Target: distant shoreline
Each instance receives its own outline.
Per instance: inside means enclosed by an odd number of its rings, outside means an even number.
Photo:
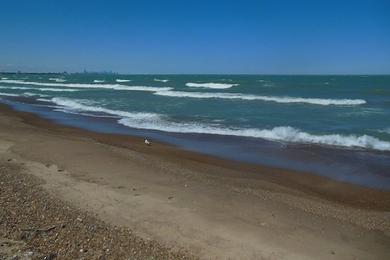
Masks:
[[[220,75],[253,76],[390,76],[390,73],[385,74],[379,73],[380,74],[370,73],[339,73],[331,74],[333,73],[317,74],[315,73],[311,74],[289,73],[274,74],[272,73],[120,73],[114,72],[110,73],[100,72],[45,72],[31,72],[3,71],[5,72],[0,72],[0,74],[33,74],[31,75],[38,74],[54,75],[63,74],[79,74],[112,75],[163,75],[161,76],[168,75],[202,75],[211,76],[216,75],[216,76]]]

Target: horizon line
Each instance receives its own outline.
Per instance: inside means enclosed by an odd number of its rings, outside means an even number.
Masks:
[[[262,76],[390,76],[390,72],[388,73],[128,73],[106,72],[103,71],[99,72],[65,72],[67,71],[59,72],[38,72],[8,71],[0,71],[0,74],[95,74],[118,75],[244,75],[257,76],[255,75]]]

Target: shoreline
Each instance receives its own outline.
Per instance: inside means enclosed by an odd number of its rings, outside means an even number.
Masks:
[[[174,250],[184,249],[203,259],[218,258],[263,259],[352,259],[356,257],[364,259],[381,259],[390,254],[390,222],[388,216],[390,205],[390,193],[334,181],[310,174],[254,165],[244,164],[186,151],[158,142],[153,142],[151,147],[144,145],[142,138],[127,136],[96,133],[54,123],[30,113],[15,111],[6,106],[0,105],[0,157],[24,168],[23,174],[33,175],[43,181],[41,186],[53,196],[95,215],[107,223],[129,228],[142,239],[153,240]]]
[[[285,169],[269,166],[239,162],[205,154],[184,150],[169,144],[154,140],[152,150],[144,146],[142,138],[136,136],[116,134],[100,133],[74,127],[62,125],[41,117],[31,112],[24,112],[15,110],[5,104],[0,104],[0,112],[4,114],[21,118],[24,122],[40,128],[57,131],[63,134],[72,134],[80,137],[85,136],[106,144],[128,149],[134,150],[138,152],[145,152],[165,158],[173,159],[179,161],[182,159],[193,161],[219,167],[235,170],[241,172],[236,176],[225,176],[236,178],[250,178],[268,181],[288,188],[292,188],[308,194],[321,197],[336,202],[345,203],[352,206],[373,209],[377,209],[390,210],[390,192],[383,190],[335,180],[312,173]]]
[[[259,138],[201,133],[185,133],[167,132],[156,130],[148,124],[142,128],[125,126],[121,123],[122,119],[115,118],[106,113],[94,115],[80,113],[72,110],[73,103],[67,104],[67,98],[59,102],[55,100],[43,100],[26,97],[8,97],[4,99],[4,103],[19,111],[31,112],[54,123],[73,128],[82,129],[95,133],[106,133],[118,136],[135,136],[149,139],[177,147],[181,150],[190,151],[197,154],[201,154],[230,161],[262,167],[266,166],[270,168],[285,169],[291,172],[301,172],[311,173],[340,182],[386,191],[390,191],[390,179],[387,172],[390,167],[390,152],[367,149],[347,148],[311,143],[280,142]],[[66,110],[69,104],[71,111]],[[149,123],[154,126],[153,122]]]

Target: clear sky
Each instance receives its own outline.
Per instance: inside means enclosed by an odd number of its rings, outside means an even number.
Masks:
[[[280,1],[253,1],[239,0],[233,1],[193,0],[130,1],[42,0],[0,0],[0,71],[22,70],[35,72],[48,71],[80,71],[84,69],[92,71],[112,70],[121,73],[240,73],[281,74],[390,74],[390,0],[368,0]]]

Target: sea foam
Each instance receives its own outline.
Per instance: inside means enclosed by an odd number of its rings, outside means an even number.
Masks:
[[[61,78],[49,78],[49,80],[59,82],[66,82],[66,80]]]
[[[47,83],[35,82],[31,82],[16,80],[0,80],[0,82],[4,83],[13,84],[22,84],[27,85],[46,86],[59,87],[78,88],[83,88],[106,89],[123,90],[134,91],[147,91],[151,92],[160,91],[165,91],[173,89],[169,87],[159,87],[137,86],[131,86],[116,84],[93,84],[71,83]]]
[[[165,83],[169,81],[170,80],[164,79],[156,79],[155,77],[154,81],[159,82],[164,82]]]
[[[223,99],[232,99],[249,100],[253,100],[270,101],[280,103],[305,103],[319,105],[359,105],[367,103],[362,99],[331,99],[313,98],[291,97],[262,96],[256,95],[236,93],[218,93],[196,92],[172,91],[158,91],[153,94],[157,95],[175,97],[203,98],[204,99],[210,98]]]
[[[189,82],[189,83],[184,84],[189,87],[205,88],[218,89],[226,89],[230,88],[234,86],[238,86],[240,84],[234,84],[216,83],[193,83]]]
[[[29,92],[24,92],[23,95],[25,96],[32,97],[36,96],[41,97],[48,97],[48,95],[41,94]]]
[[[55,97],[50,100],[53,103],[72,110],[95,112],[105,113],[119,117],[132,118],[147,119],[159,117],[157,114],[152,113],[134,112],[130,112],[118,110],[114,110],[98,106],[93,106],[89,104],[88,105],[88,101],[82,100],[77,100],[66,98]]]
[[[116,82],[120,83],[129,82],[132,80],[124,79],[116,79]]]
[[[259,138],[274,141],[278,141],[294,143],[310,144],[314,144],[352,148],[365,148],[384,151],[390,151],[390,143],[371,136],[365,135],[360,136],[352,135],[341,135],[337,134],[323,135],[314,135],[289,126],[285,126],[275,127],[271,129],[256,129],[252,128],[242,129],[234,129],[218,127],[197,123],[183,123],[171,122],[158,118],[151,121],[146,120],[136,121],[128,118],[124,118],[117,121],[121,124],[134,128],[157,130],[170,132],[187,133],[196,133],[222,135],[234,136],[251,137]]]
[[[9,96],[16,97],[21,95],[10,93],[6,93],[0,92],[0,96]]]
[[[141,112],[132,112],[105,108],[100,106],[92,105],[85,101],[66,98],[60,98],[56,97],[51,99],[52,102],[64,108],[73,111],[88,112],[95,112],[109,114],[118,117],[118,123],[133,128],[155,130],[180,133],[193,133],[223,135],[261,138],[270,140],[294,143],[313,144],[335,146],[349,148],[365,148],[383,151],[390,151],[390,143],[368,135],[347,135],[333,134],[317,135],[305,132],[290,126],[281,126],[268,129],[244,128],[232,128],[220,126],[210,125],[204,123],[190,122],[176,122],[170,119],[168,116],[155,113]]]
[[[59,92],[72,92],[79,91],[79,89],[72,89],[68,88],[64,89],[58,88],[44,88],[26,87],[18,87],[4,86],[0,86],[0,89],[5,89],[28,90],[48,91]]]

